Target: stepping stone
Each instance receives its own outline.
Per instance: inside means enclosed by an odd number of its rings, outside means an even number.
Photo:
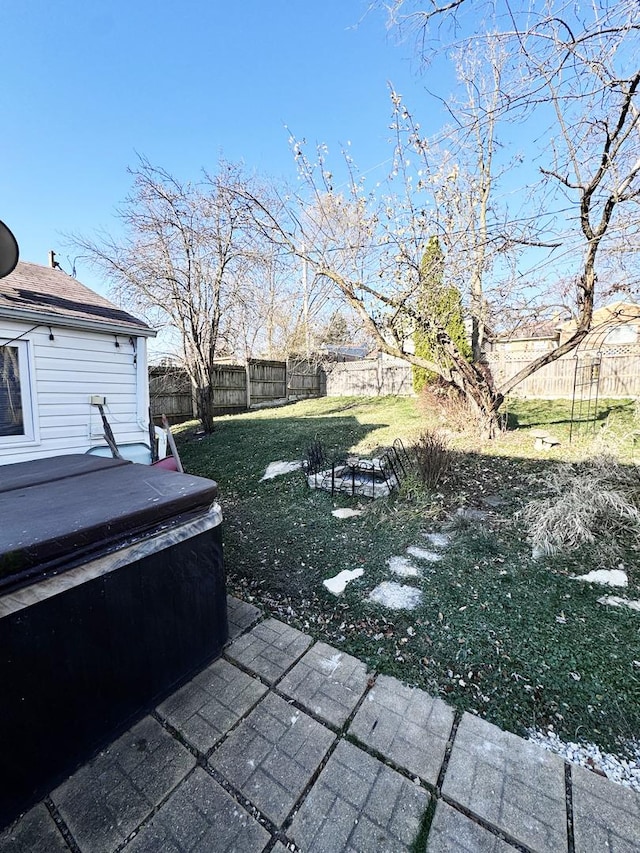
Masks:
[[[357,510],[349,508],[340,508],[332,511],[332,516],[341,519],[346,519],[361,516],[364,512],[361,510]]]
[[[198,767],[189,778],[180,785],[149,822],[125,849],[127,853],[157,853],[161,851],[225,851],[240,850],[244,853],[261,853],[272,838],[267,830],[249,815],[229,794],[202,769]]]
[[[296,461],[277,461],[269,464],[261,480],[263,481],[277,477],[301,469],[302,465],[302,460]]]
[[[50,795],[80,848],[87,851],[112,851],[119,847],[193,768],[196,759],[151,717],[146,717],[103,751],[92,761],[82,767]]]
[[[442,554],[431,551],[415,546],[409,546],[407,549],[407,553],[416,558],[422,560],[429,562],[437,562],[443,559]]]
[[[231,727],[255,705],[267,690],[264,684],[241,671],[223,659],[219,659],[171,696],[157,708],[158,713],[175,728],[197,749],[204,753],[210,749],[228,732]]]
[[[350,743],[341,740],[293,821],[288,834],[305,853],[374,853],[401,853],[410,851],[429,801],[429,795],[425,790]]]
[[[397,575],[403,577],[416,577],[420,576],[420,569],[407,558],[400,556],[395,556],[387,559],[387,565],[392,572]]]
[[[393,677],[379,675],[373,688],[366,697],[349,728],[349,732],[365,744],[410,773],[418,777],[435,786],[444,758],[447,744],[454,720],[454,711],[440,699],[431,697],[422,690],[405,685]]]
[[[0,850],[15,853],[70,853],[70,850],[44,804],[40,803],[29,811],[15,824],[0,834]]]
[[[440,548],[445,548],[449,546],[452,538],[450,534],[437,532],[435,533],[423,533],[422,535],[427,539],[433,547]]]
[[[262,678],[269,684],[273,684],[297,661],[312,643],[312,638],[294,628],[274,619],[268,619],[237,639],[226,649],[226,656]]]
[[[385,581],[374,588],[368,597],[368,600],[374,603],[379,604],[393,610],[412,610],[419,606],[422,602],[422,593],[414,587],[399,584],[395,582]]]
[[[571,765],[574,820],[575,853],[587,853],[593,851],[615,851],[615,853],[638,853],[640,837],[640,793],[615,783],[581,767]]]
[[[209,762],[217,770],[270,820],[280,828],[295,805],[335,739],[335,735],[326,728],[276,695],[269,693],[211,756]]]
[[[278,690],[286,696],[295,700],[311,713],[337,728],[342,726],[352,712],[366,689],[368,681],[366,666],[363,662],[322,642],[317,642],[285,677],[278,686]]]
[[[364,569],[362,568],[351,570],[344,570],[334,577],[324,580],[323,584],[329,592],[335,595],[340,595],[344,590],[349,582],[360,577],[364,574]]]
[[[567,826],[564,775],[564,763],[560,757],[466,712],[458,728],[442,788],[442,795],[538,853],[556,853],[567,848]]]
[[[227,598],[227,614],[229,629],[229,639],[233,640],[253,624],[258,621],[262,614],[259,608],[228,595]]]
[[[439,799],[429,833],[427,847],[428,853],[459,853],[463,851],[473,851],[473,853],[515,853],[518,849],[497,837],[489,831],[454,809],[443,801]]]

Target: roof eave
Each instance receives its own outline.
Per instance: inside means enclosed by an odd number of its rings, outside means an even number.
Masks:
[[[91,331],[128,335],[134,334],[143,337],[155,337],[158,333],[149,327],[132,324],[120,323],[103,320],[93,320],[63,316],[56,314],[37,311],[31,311],[27,309],[19,309],[0,307],[0,317],[15,320],[22,320],[30,322],[36,322],[40,325],[47,325]]]

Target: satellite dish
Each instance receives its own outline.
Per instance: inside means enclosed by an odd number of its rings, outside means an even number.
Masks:
[[[0,220],[0,278],[4,278],[14,270],[19,260],[19,248],[16,240],[10,229]]]

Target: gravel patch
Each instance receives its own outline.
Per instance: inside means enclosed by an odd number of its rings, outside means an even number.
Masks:
[[[576,764],[601,774],[614,781],[640,792],[640,742],[632,744],[632,757],[627,759],[619,757],[610,753],[603,753],[594,743],[584,743],[580,744],[562,741],[554,731],[543,732],[534,730],[529,732],[529,740],[561,756],[571,763]]]
[[[437,562],[443,559],[442,554],[425,549],[415,546],[409,546],[407,549],[407,553],[415,558],[429,562]]]
[[[420,574],[420,569],[407,558],[402,556],[395,556],[390,558],[386,561],[389,568],[393,573],[401,577],[418,577]]]

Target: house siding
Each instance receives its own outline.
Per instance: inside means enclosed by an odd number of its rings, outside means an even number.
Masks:
[[[100,413],[90,402],[91,395],[103,395],[106,399],[105,411],[117,444],[148,443],[148,388],[146,378],[146,341],[144,337],[116,336],[120,346],[115,347],[116,337],[113,333],[103,333],[52,326],[54,340],[49,340],[49,326],[40,326],[32,330],[32,324],[0,319],[0,341],[24,335],[21,339],[28,342],[32,369],[31,392],[37,429],[35,441],[0,440],[0,465],[62,454],[83,453],[96,446],[106,446]]]

